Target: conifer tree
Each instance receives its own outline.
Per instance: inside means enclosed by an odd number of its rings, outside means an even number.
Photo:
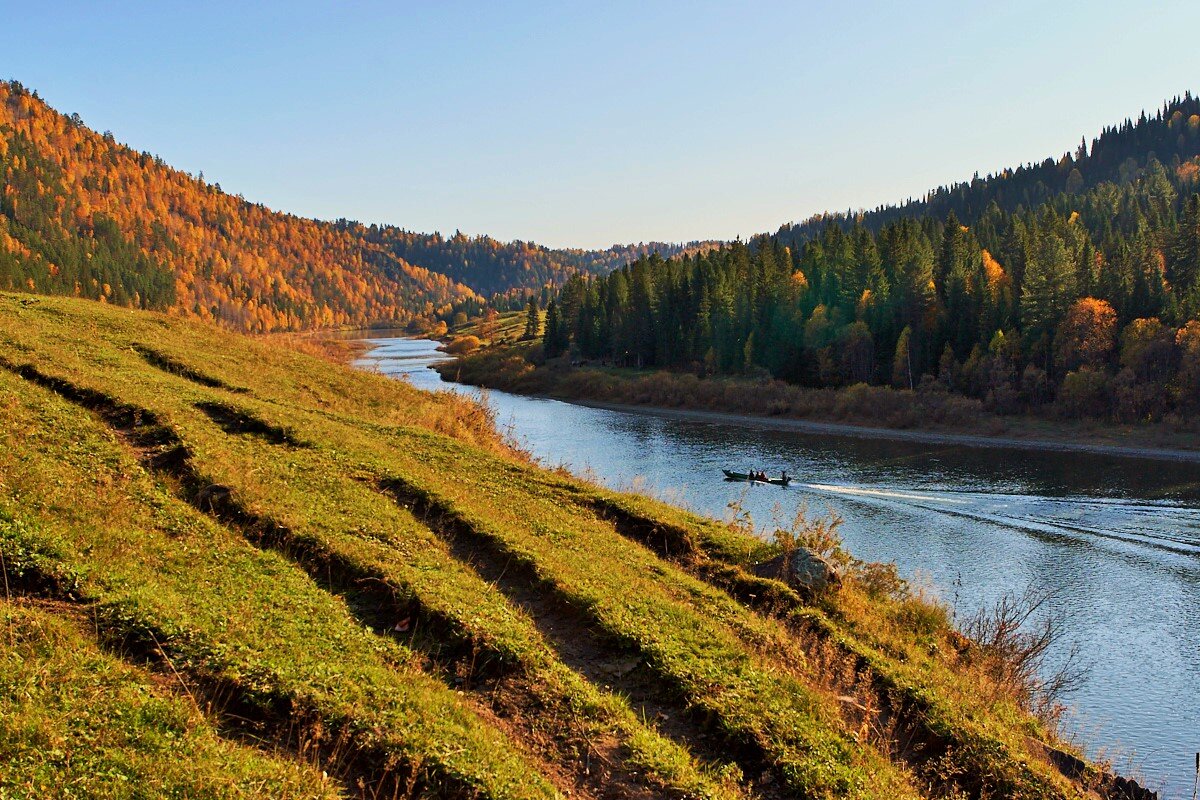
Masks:
[[[527,306],[527,317],[523,335],[523,339],[534,339],[538,337],[540,333],[540,316],[538,303],[536,297],[530,297]]]
[[[1026,265],[1021,302],[1021,320],[1028,334],[1035,339],[1041,336],[1052,336],[1055,326],[1065,313],[1074,295],[1074,273],[1062,240],[1057,234],[1048,233],[1042,236],[1036,251]]]
[[[548,301],[546,313],[543,351],[547,357],[552,358],[562,354],[567,348],[567,342],[565,326],[561,318],[557,304],[554,299]]]

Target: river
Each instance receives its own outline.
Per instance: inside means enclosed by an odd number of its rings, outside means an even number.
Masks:
[[[729,504],[738,500],[760,526],[791,516],[806,503],[810,513],[837,512],[846,548],[861,559],[894,562],[905,577],[933,591],[963,616],[1030,585],[1052,592],[1051,612],[1061,616],[1067,635],[1052,657],[1061,660],[1069,642],[1079,642],[1088,673],[1082,686],[1067,699],[1073,708],[1066,726],[1092,754],[1109,758],[1117,769],[1163,791],[1163,798],[1191,797],[1194,753],[1200,749],[1200,464],[1152,461],[1103,455],[944,445],[764,429],[748,424],[704,422],[609,410],[491,391],[486,394],[500,426],[546,466],[560,465],[612,487],[645,491],[715,517],[727,517]],[[480,393],[472,388],[442,381],[429,365],[445,358],[433,342],[376,335],[358,366],[409,381],[421,389]],[[724,482],[720,468],[786,470],[797,481],[787,488]]]

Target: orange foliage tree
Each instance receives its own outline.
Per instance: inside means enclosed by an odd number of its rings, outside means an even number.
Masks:
[[[1117,314],[1108,301],[1086,297],[1078,300],[1070,307],[1058,331],[1055,344],[1057,364],[1063,374],[1084,367],[1101,370],[1115,348],[1115,336],[1117,325]]]

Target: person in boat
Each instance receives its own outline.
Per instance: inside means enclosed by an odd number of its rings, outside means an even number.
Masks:
[[[781,482],[785,484],[789,482],[789,478],[785,470],[781,470]]]

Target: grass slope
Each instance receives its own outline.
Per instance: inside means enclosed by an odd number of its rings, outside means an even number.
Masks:
[[[285,796],[319,798],[336,798],[335,786],[313,766],[225,739],[209,722],[182,684],[163,686],[163,680],[98,648],[90,623],[78,609],[50,602],[6,602],[0,603],[0,621],[5,641],[0,653],[0,694],[5,712],[0,719],[0,797],[189,796],[222,797]]]
[[[743,568],[772,552],[769,546],[657,502],[609,492],[529,465],[498,440],[487,413],[463,400],[336,366],[299,352],[191,323],[74,300],[0,296],[0,552],[11,600],[4,609],[19,622],[36,613],[95,655],[72,671],[81,684],[104,669],[150,685],[194,735],[195,770],[179,777],[205,786],[206,754],[225,748],[276,795],[546,797],[1084,797],[1091,792],[1047,759],[1047,734],[1002,687],[988,687],[986,672],[936,611],[918,602],[872,596],[851,583],[832,596],[808,602],[781,584],[752,577]],[[179,773],[171,755],[113,738],[113,752]],[[44,726],[70,726],[73,702],[41,707]],[[96,793],[124,796],[119,783],[95,776]],[[21,658],[13,635],[0,640],[0,658]],[[11,694],[1,694],[4,714],[23,707]],[[1083,780],[1105,788],[1101,774],[1086,767]]]

